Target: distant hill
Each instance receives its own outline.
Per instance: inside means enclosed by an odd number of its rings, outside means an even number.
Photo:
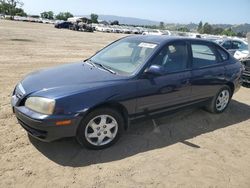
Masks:
[[[99,16],[98,18],[99,20],[103,20],[111,22],[116,20],[119,21],[120,24],[131,25],[159,25],[160,22],[156,21],[155,21],[144,19],[130,17],[126,17],[111,15],[97,15]],[[89,17],[88,18],[91,16],[87,15],[87,16],[86,15],[83,17]]]
[[[241,32],[245,33],[250,32],[250,24],[245,23],[245,24],[238,25],[234,25],[232,26],[232,30],[237,33],[240,32]]]
[[[178,24],[172,23],[166,23],[165,25],[167,29],[171,30],[175,30],[182,27],[186,27],[187,28],[191,31],[196,31],[198,27],[198,24],[193,23],[185,24],[180,24],[176,23]]]
[[[150,20],[138,18],[129,17],[125,17],[112,15],[98,15],[99,17],[98,19],[100,20],[104,20],[110,22],[117,20],[120,24],[133,25],[140,25],[142,26],[147,25],[151,26],[153,25],[157,25],[157,26],[161,23],[158,21]],[[233,31],[237,33],[240,32],[241,32],[245,33],[250,32],[250,24],[245,23],[245,24],[234,25],[230,24],[213,24],[211,25],[215,28],[224,28],[222,29],[232,28]],[[189,29],[191,31],[196,31],[198,27],[198,24],[194,23],[185,24],[171,23],[165,23],[167,29],[171,30],[175,30],[181,27],[185,27]],[[89,17],[89,15],[87,16],[85,15],[84,17]]]
[[[159,25],[159,22],[145,19],[135,18],[129,17],[125,17],[109,15],[99,15],[99,19],[103,20],[110,21],[118,20],[120,24],[135,25]]]
[[[235,33],[237,33],[241,32],[246,34],[246,33],[250,32],[250,24],[245,23],[245,24],[234,25],[230,24],[212,24],[213,28],[220,28],[227,29],[231,28]],[[179,28],[184,27],[188,28],[191,31],[196,31],[198,27],[198,24],[192,23],[188,24],[165,24],[167,29],[171,30],[175,30]]]

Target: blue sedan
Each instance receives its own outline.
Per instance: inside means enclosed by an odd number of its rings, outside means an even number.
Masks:
[[[43,141],[51,141],[65,137],[71,137],[75,136],[80,144],[92,149],[102,149],[110,146],[118,140],[124,130],[128,128],[129,122],[136,119],[163,115],[170,111],[197,104],[205,106],[208,111],[214,113],[221,113],[227,108],[233,94],[239,90],[241,83],[242,65],[223,48],[215,43],[199,39],[195,39],[160,36],[131,36],[119,40],[112,43],[88,59],[77,63],[64,65],[32,73],[28,75],[15,87],[11,101],[14,112],[21,126],[32,136]]]

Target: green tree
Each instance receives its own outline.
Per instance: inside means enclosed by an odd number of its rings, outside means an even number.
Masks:
[[[92,23],[98,23],[98,17],[100,17],[96,14],[92,13],[90,16]]]
[[[26,17],[27,15],[22,8],[16,8],[15,11],[15,15],[18,16]]]
[[[3,14],[4,12],[4,6],[1,2],[0,4],[0,13]]]
[[[16,14],[16,9],[18,6],[21,7],[23,6],[23,2],[22,2],[18,0],[0,0],[0,2],[2,6],[4,13],[5,14],[10,15],[11,17],[12,20]]]
[[[119,25],[119,21],[115,20],[116,21],[111,22],[111,25]]]
[[[20,15],[18,14],[25,15],[24,11],[23,10],[23,9],[17,7],[22,7],[23,5],[23,3],[21,1],[17,0],[0,0],[0,13],[7,15],[10,15],[11,17],[11,19],[13,19],[15,15]]]
[[[220,35],[224,30],[223,28],[214,28],[212,34],[216,35]]]
[[[231,30],[233,29],[229,28],[227,29],[226,29],[221,33],[222,35],[231,36],[236,36],[236,33]]]
[[[177,29],[178,31],[185,32],[189,32],[191,31],[187,28],[185,27],[181,27]]]
[[[246,33],[242,32],[239,32],[235,35],[238,37],[246,37]]]
[[[51,20],[54,19],[54,13],[51,11],[45,11],[40,14],[42,18]]]
[[[200,21],[198,27],[197,31],[200,33],[203,33],[203,25],[202,21]]]
[[[203,27],[203,33],[208,34],[212,34],[213,30],[213,28],[209,23],[205,23]]]
[[[160,22],[159,27],[160,29],[164,29],[165,27],[165,26],[164,22]]]
[[[8,4],[4,1],[0,1],[0,13],[3,14],[9,15],[10,5]]]
[[[73,17],[73,16],[74,15],[69,12],[60,12],[57,16],[56,14],[56,19],[61,20],[62,20],[66,21],[68,18]]]

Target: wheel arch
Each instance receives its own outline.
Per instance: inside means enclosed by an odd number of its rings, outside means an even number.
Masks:
[[[99,104],[92,107],[88,109],[88,111],[86,115],[87,115],[94,110],[98,109],[99,108],[109,108],[117,110],[122,116],[124,120],[124,129],[127,130],[129,126],[128,112],[125,106],[117,102],[108,102],[100,104]]]
[[[230,94],[233,95],[234,94],[235,88],[234,83],[232,82],[227,82],[226,85],[230,88],[232,93]]]

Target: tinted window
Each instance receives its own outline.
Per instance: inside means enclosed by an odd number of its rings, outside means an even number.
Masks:
[[[241,42],[237,41],[232,41],[232,49],[239,49],[241,46]]]
[[[213,48],[207,45],[201,44],[193,44],[191,45],[193,57],[193,67],[196,68],[208,66],[212,65],[217,63],[217,59],[215,51]]]
[[[179,43],[174,43],[163,48],[153,61],[152,64],[155,64],[163,66],[165,68],[166,72],[173,72],[185,70],[187,68],[188,58],[188,52],[186,43],[182,42],[177,42]]]
[[[221,45],[226,49],[231,49],[231,41],[226,41]]]
[[[228,53],[227,53],[223,50],[219,48],[217,49],[221,57],[222,61],[224,61],[228,59],[229,58]]]

